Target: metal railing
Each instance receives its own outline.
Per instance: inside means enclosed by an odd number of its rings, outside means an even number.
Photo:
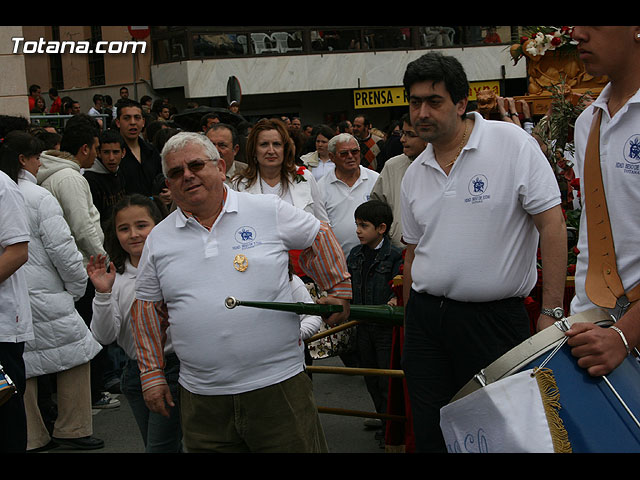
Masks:
[[[214,27],[169,27],[153,26],[151,32],[154,54],[153,63],[157,64],[196,59],[257,56],[326,54],[352,52],[456,47],[484,45],[484,32],[487,27],[473,26],[402,26],[380,27],[344,26],[314,26],[294,27],[290,26]],[[505,38],[503,42],[509,43],[510,38]]]
[[[366,305],[351,305],[349,320],[333,327],[318,333],[305,340],[305,345],[363,323],[373,323],[391,328],[403,325],[404,307],[394,307],[387,305],[370,306]],[[225,302],[227,308],[232,309],[238,306],[292,312],[299,314],[326,315],[342,311],[342,307],[337,305],[326,305],[303,303],[260,302],[239,300],[234,297],[228,297]],[[355,376],[382,376],[403,379],[405,374],[402,370],[327,366],[319,366],[307,365],[306,370],[310,373],[324,373]],[[318,406],[318,412],[330,414],[380,419],[399,422],[407,422],[407,417],[386,413],[370,412],[330,407]]]
[[[63,130],[67,120],[73,117],[74,115],[43,114],[30,114],[29,116],[31,123],[44,127],[48,126],[52,126],[59,130]],[[98,118],[103,118],[102,125],[101,127],[103,131],[107,130],[107,120],[110,116],[107,114],[101,114],[97,115],[92,115],[93,117]],[[45,121],[44,125],[41,121]]]

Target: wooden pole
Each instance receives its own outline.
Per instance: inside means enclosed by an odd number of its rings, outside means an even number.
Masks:
[[[392,421],[406,422],[406,417],[396,415],[386,414],[382,414],[375,412],[369,412],[354,410],[330,407],[322,407],[318,406],[317,409],[319,413],[333,414],[336,415],[351,416],[367,418],[378,418],[387,420]]]
[[[401,370],[383,369],[361,368],[347,367],[323,366],[318,366],[313,365],[309,366],[306,366],[306,370],[310,373],[328,373],[346,375],[384,376],[403,378],[405,373]]]

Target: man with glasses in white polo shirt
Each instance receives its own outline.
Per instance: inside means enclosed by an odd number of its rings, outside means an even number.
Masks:
[[[327,447],[314,400],[310,379],[305,373],[300,334],[300,317],[295,313],[247,308],[228,310],[224,304],[227,297],[270,302],[293,302],[288,272],[289,249],[304,249],[301,262],[305,271],[329,293],[333,302],[343,306],[343,312],[328,318],[330,324],[348,319],[351,285],[344,257],[329,227],[311,215],[271,195],[254,195],[234,191],[225,185],[225,164],[212,142],[201,134],[184,132],[169,139],[162,152],[163,169],[177,209],[153,229],[146,242],[138,270],[136,298],[132,311],[144,397],[150,409],[165,415],[178,401],[172,398],[163,376],[162,343],[167,326],[181,364],[179,381],[181,388],[179,403],[185,450],[191,452],[327,452]]]
[[[328,145],[329,155],[335,165],[334,169],[323,176],[318,182],[322,197],[322,201],[327,212],[331,225],[346,257],[350,254],[351,249],[360,243],[356,233],[354,218],[355,209],[361,204],[369,200],[371,192],[379,176],[378,173],[361,165],[361,150],[358,140],[349,133],[341,133],[331,138]]]
[[[408,64],[403,84],[409,96],[411,124],[428,145],[407,169],[402,182],[402,220],[403,238],[407,246],[404,271],[405,335],[402,364],[408,387],[418,451],[441,452],[446,450],[439,426],[439,410],[479,371],[530,336],[530,323],[523,301],[537,282],[536,253],[540,243],[544,283],[542,305],[546,309],[562,308],[567,255],[566,228],[561,208],[559,188],[551,167],[533,138],[514,124],[484,120],[478,113],[465,114],[469,87],[463,67],[455,58],[431,52]]]

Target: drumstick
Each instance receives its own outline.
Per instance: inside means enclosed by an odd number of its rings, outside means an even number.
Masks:
[[[621,397],[613,386],[604,374],[601,378],[602,378],[609,387],[618,400],[629,415],[639,428],[640,428],[640,423]]]

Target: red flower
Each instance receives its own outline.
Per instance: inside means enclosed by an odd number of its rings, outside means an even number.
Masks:
[[[567,269],[567,273],[570,275],[575,275],[576,267],[576,265],[574,264],[570,264]]]
[[[306,168],[303,166],[299,166],[296,172],[297,175],[304,175],[304,172]]]
[[[579,250],[575,245],[573,248],[573,254],[574,252],[577,256],[580,252]]]
[[[550,43],[555,47],[559,46],[562,42],[562,41],[561,37],[553,37]]]
[[[570,183],[571,187],[575,189],[576,190],[580,190],[580,179],[578,178],[573,178]]]

